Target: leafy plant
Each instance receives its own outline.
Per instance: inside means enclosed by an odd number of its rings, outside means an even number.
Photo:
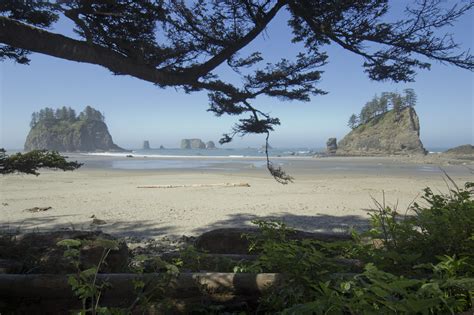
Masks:
[[[370,214],[372,228],[366,233],[353,233],[353,241],[329,243],[306,240],[301,241],[291,240],[288,236],[292,230],[280,222],[270,222],[256,221],[262,232],[260,237],[251,236],[251,249],[260,253],[258,260],[252,263],[236,266],[236,272],[279,272],[285,274],[285,280],[281,285],[270,290],[261,298],[259,308],[260,312],[291,314],[455,314],[473,308],[474,286],[474,233],[474,202],[472,198],[472,183],[466,183],[462,190],[456,186],[446,194],[434,194],[430,188],[424,189],[423,204],[414,203],[403,216],[397,210],[378,202],[376,211]],[[355,273],[340,261],[354,259],[365,262],[364,271]]]
[[[82,308],[79,314],[110,314],[110,310],[108,308],[102,307],[99,304],[102,294],[105,289],[110,288],[110,284],[108,282],[104,281],[100,283],[98,281],[97,276],[102,265],[104,265],[107,257],[112,250],[118,250],[118,244],[115,240],[97,239],[92,241],[71,239],[66,239],[58,242],[57,245],[66,247],[64,255],[77,270],[76,274],[68,276],[68,281],[74,293],[82,302]],[[99,260],[98,265],[81,271],[80,261],[81,247],[88,243],[93,243],[93,245],[102,247],[103,251]]]

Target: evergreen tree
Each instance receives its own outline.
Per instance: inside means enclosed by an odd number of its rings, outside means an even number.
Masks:
[[[404,90],[405,95],[403,98],[403,99],[405,106],[410,107],[414,107],[416,104],[417,100],[417,96],[413,88],[408,88]]]
[[[397,93],[393,93],[391,98],[393,109],[398,115],[404,107],[403,104],[403,98]]]
[[[39,175],[38,170],[42,168],[59,169],[65,171],[72,171],[82,166],[82,164],[77,162],[67,161],[67,156],[61,156],[57,151],[35,150],[25,153],[19,153],[9,156],[3,148],[0,148],[0,174],[3,175],[13,173],[17,173],[32,174],[37,176]]]
[[[39,122],[39,116],[38,112],[33,112],[32,115],[30,125],[31,129],[32,128]]]
[[[55,115],[55,111],[51,108],[47,107],[45,108],[44,109],[44,116],[43,120],[46,121],[50,122],[55,120],[56,119]]]
[[[358,125],[359,121],[358,117],[354,114],[352,114],[349,119],[348,124],[348,125],[351,129],[355,129]]]
[[[370,102],[368,102],[362,109],[360,113],[359,118],[360,122],[363,124],[367,123],[372,117],[373,114]]]
[[[264,134],[268,145],[268,136],[281,121],[255,108],[259,97],[272,97],[285,100],[310,101],[312,96],[325,94],[318,86],[323,73],[322,68],[329,61],[325,46],[334,44],[364,59],[363,69],[370,79],[378,81],[412,82],[418,69],[429,69],[431,61],[441,62],[469,70],[474,70],[474,60],[469,51],[462,51],[450,35],[441,33],[473,7],[472,1],[453,0],[447,5],[438,0],[413,1],[408,3],[403,17],[394,22],[390,19],[398,0],[333,0],[329,1],[299,0],[220,0],[96,1],[9,1],[0,6],[0,61],[8,58],[27,65],[29,52],[42,53],[67,60],[98,65],[106,68],[116,75],[129,75],[161,87],[181,88],[186,92],[207,92],[209,97],[209,110],[217,115],[244,115],[231,130],[220,139],[221,144],[229,142],[237,135]],[[287,11],[285,23],[293,35],[292,42],[297,44],[298,56],[292,60],[283,58],[271,64],[257,51],[245,56],[243,52],[269,27],[281,11]],[[70,29],[63,29],[65,34],[57,34],[50,31],[58,20],[69,20]],[[222,77],[225,67],[238,75],[238,79],[227,80],[227,76]],[[281,171],[272,168],[269,160],[267,165],[273,176]],[[104,119],[100,116],[91,119]]]
[[[70,107],[68,107],[67,112],[67,120],[70,121],[76,121],[76,119],[77,119],[75,110]]]
[[[372,118],[376,116],[379,112],[379,100],[376,94],[372,99],[372,100],[368,102],[369,111],[370,115],[370,118]]]
[[[383,92],[379,100],[379,109],[381,112],[382,113],[386,113],[388,110],[390,98],[390,93],[388,92]]]

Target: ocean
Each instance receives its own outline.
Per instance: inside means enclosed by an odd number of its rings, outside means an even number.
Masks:
[[[175,170],[182,169],[202,171],[210,171],[215,170],[229,172],[262,169],[266,168],[265,152],[255,148],[241,148],[239,149],[215,149],[211,150],[201,149],[155,149],[145,150],[139,149],[128,152],[120,152],[84,153],[71,155],[71,159],[77,160],[84,163],[84,168],[96,168],[126,170]],[[269,151],[272,163],[285,169],[295,169],[300,173],[312,172],[318,169],[318,172],[332,174],[338,173],[343,174],[355,173],[366,174],[374,174],[390,172],[402,174],[410,174],[443,173],[437,165],[410,164],[387,160],[359,159],[336,159],[330,158],[314,159],[313,156],[324,153],[325,149],[319,148],[277,148]],[[428,150],[436,154],[442,150],[432,148]]]
[[[147,149],[149,150],[139,149],[133,150],[128,153],[90,153],[94,155],[119,156],[125,156],[130,155],[134,157],[178,157],[176,158],[185,157],[227,157],[231,158],[236,157],[236,158],[251,157],[265,157],[265,153],[264,149],[250,148],[203,149],[187,149],[172,148],[168,149]],[[312,156],[319,153],[324,153],[325,149],[323,148],[276,148],[269,150],[269,155],[273,157],[307,156]]]

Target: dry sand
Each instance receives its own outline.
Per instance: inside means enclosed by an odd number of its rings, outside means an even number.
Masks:
[[[240,165],[238,170],[187,169],[183,170],[122,170],[86,167],[73,172],[43,171],[40,176],[15,175],[1,176],[0,181],[0,226],[3,231],[43,231],[62,228],[85,229],[100,229],[110,234],[157,238],[165,236],[195,235],[207,230],[220,227],[238,227],[250,224],[252,219],[279,219],[294,227],[310,231],[321,230],[339,231],[352,227],[363,227],[367,225],[368,209],[373,208],[372,196],[381,202],[383,191],[388,205],[398,204],[398,209],[404,212],[409,204],[416,198],[424,187],[430,186],[436,191],[446,191],[446,185],[441,173],[434,165],[412,164],[388,158],[339,158],[313,159],[287,160],[284,168],[296,178],[294,184],[284,185],[276,183],[264,169]],[[189,187],[161,189],[141,189],[136,187],[143,185],[175,185],[216,184],[220,183],[248,183],[251,187]],[[468,168],[460,165],[444,168],[460,184],[474,179],[474,175]],[[34,213],[24,210],[32,207],[51,207],[51,209]],[[102,225],[91,225],[93,216],[107,223]]]

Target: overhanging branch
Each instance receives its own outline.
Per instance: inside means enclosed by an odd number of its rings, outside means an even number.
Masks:
[[[117,74],[127,74],[132,76],[161,86],[174,85],[179,85],[189,83],[194,78],[179,74],[174,74],[161,71],[151,66],[135,62],[131,59],[109,49],[93,44],[69,38],[62,35],[43,30],[5,17],[0,17],[0,42],[11,46],[68,60],[93,64],[102,66]]]

